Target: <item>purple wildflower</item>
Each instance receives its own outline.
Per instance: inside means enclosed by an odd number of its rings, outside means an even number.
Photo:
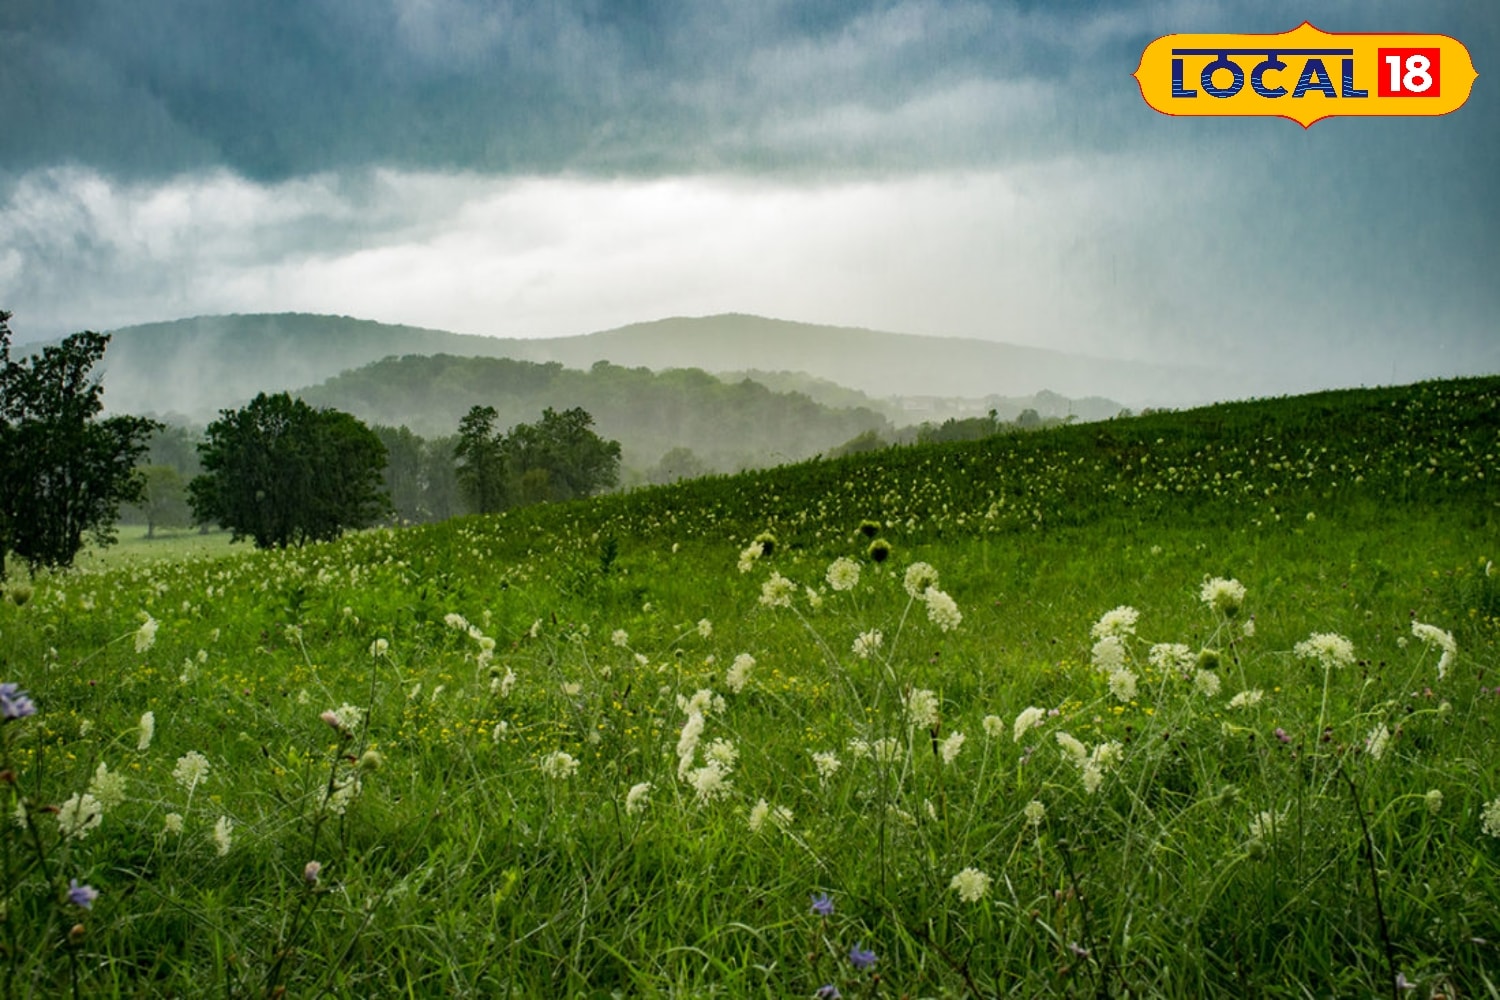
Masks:
[[[833,915],[834,911],[834,904],[831,896],[826,893],[818,893],[811,896],[811,911],[819,916],[826,917]]]
[[[1287,744],[1291,742],[1291,737],[1283,728],[1277,727],[1274,731],[1275,738],[1283,744]]]
[[[21,718],[35,714],[37,710],[35,704],[25,692],[20,689],[18,684],[11,682],[0,683],[0,721],[8,721]]]
[[[857,944],[850,949],[849,960],[856,970],[864,971],[874,966],[877,959],[874,951],[862,949],[862,944]]]
[[[814,995],[815,1000],[841,1000],[841,994],[835,985],[831,984],[826,984],[818,989]]]
[[[99,894],[97,890],[86,884],[80,885],[76,878],[70,880],[67,896],[69,903],[84,909],[91,909],[93,903]]]

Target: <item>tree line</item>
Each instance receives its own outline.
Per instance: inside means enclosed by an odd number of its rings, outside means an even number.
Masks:
[[[100,544],[112,543],[122,506],[149,527],[215,524],[264,549],[335,538],[345,530],[389,521],[399,512],[394,497],[413,504],[411,521],[439,519],[466,510],[485,513],[523,504],[585,497],[618,485],[620,444],[598,437],[586,410],[544,411],[539,422],[497,431],[493,407],[474,406],[454,437],[425,443],[404,428],[373,430],[345,411],[315,407],[287,393],[261,394],[243,408],[223,410],[197,440],[192,432],[133,415],[103,417],[103,382],[91,373],[109,344],[108,334],[81,332],[17,360],[11,357],[10,312],[0,311],[0,579],[4,579],[8,553],[23,559],[30,570],[71,565],[88,537]]]

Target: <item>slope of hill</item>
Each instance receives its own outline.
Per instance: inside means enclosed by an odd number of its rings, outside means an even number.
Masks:
[[[882,415],[865,407],[831,409],[797,393],[777,393],[754,381],[727,383],[696,369],[673,369],[659,373],[598,362],[586,372],[552,362],[543,364],[500,358],[466,358],[438,355],[384,359],[298,392],[309,403],[346,410],[369,423],[406,426],[426,438],[455,433],[460,419],[474,404],[495,406],[501,428],[536,419],[543,408],[584,407],[595,419],[599,434],[622,442],[624,467],[642,472],[674,448],[688,448],[710,470],[727,471],[797,460],[827,451],[868,430],[889,437],[892,427]]]
[[[105,403],[114,412],[173,414],[203,422],[223,407],[240,405],[258,392],[296,389],[395,354],[501,357],[586,368],[603,359],[627,367],[671,368],[690,367],[712,372],[792,368],[874,397],[901,396],[965,397],[1023,396],[1047,390],[1070,396],[1102,395],[1131,404],[1177,405],[1238,394],[1235,385],[1186,369],[1101,360],[992,342],[813,325],[741,315],[669,319],[575,337],[530,340],[483,337],[334,316],[298,314],[265,314],[203,317],[117,329],[100,370],[107,372]]]

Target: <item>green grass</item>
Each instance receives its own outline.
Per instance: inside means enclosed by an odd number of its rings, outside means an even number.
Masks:
[[[225,555],[242,550],[243,546],[231,547],[229,531],[220,530],[202,532],[197,529],[157,529],[152,537],[147,537],[147,528],[141,525],[121,525],[116,528],[117,536],[115,543],[107,546],[86,545],[77,557],[77,567],[82,570],[110,569],[125,564],[177,561]]]
[[[396,532],[372,531],[307,550],[103,565],[15,587],[0,605],[0,674],[36,698],[37,715],[3,724],[6,815],[24,798],[30,825],[6,824],[0,994],[168,995],[807,996],[830,984],[847,996],[1396,996],[1396,972],[1425,995],[1494,996],[1500,977],[1500,846],[1484,816],[1500,792],[1494,749],[1497,684],[1497,381],[1474,380],[1223,407],[953,446],[899,450]],[[126,777],[125,797],[85,839],[62,839],[53,807],[86,790],[100,762]],[[1137,690],[1096,670],[1094,623],[1122,604],[1140,612],[1123,650]],[[945,632],[902,584],[912,562],[931,563],[963,622]],[[1329,671],[1294,650],[1314,632],[1349,638],[1356,661]],[[1232,616],[1199,599],[1205,577],[1237,578],[1247,596]],[[1442,678],[1413,621],[1452,632],[1458,653]],[[713,797],[708,748],[721,739],[735,750],[723,797]],[[171,774],[189,750],[207,755],[209,776],[190,793]],[[987,895],[967,903],[950,884],[967,867],[990,876]],[[833,591],[825,573],[842,556],[861,566],[854,589]],[[761,603],[773,572],[797,583],[786,608]],[[696,748],[679,757],[694,698],[708,706]],[[71,877],[102,893],[87,913],[62,899]],[[347,703],[368,715],[344,733],[318,717]],[[1153,665],[1154,643],[1184,643],[1186,668]],[[1104,749],[1088,769],[1071,759],[1058,734]],[[1055,712],[1016,741],[1011,727],[1028,706]],[[915,691],[932,691],[940,718],[912,723]],[[893,548],[886,564],[869,560],[868,518]],[[756,660],[739,692],[726,677],[740,653]],[[883,640],[869,660],[851,649],[871,629]],[[777,539],[769,556],[743,555],[762,531]],[[139,717],[154,713],[154,740],[139,750]],[[628,791],[650,782],[645,808],[627,811]],[[221,816],[234,824],[222,855],[212,833]],[[850,963],[856,944],[878,956],[872,970]],[[840,766],[822,775],[812,754],[831,752]],[[832,915],[811,912],[813,893],[830,895]]]

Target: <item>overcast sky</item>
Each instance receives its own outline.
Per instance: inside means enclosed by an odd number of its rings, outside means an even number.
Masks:
[[[1284,390],[1500,369],[1500,5],[1450,0],[1038,2],[690,0],[503,2],[450,0],[5,0],[0,6],[0,299],[21,339],[218,312],[326,312],[482,334],[556,337],[668,316],[737,312],[906,332],[971,336],[1101,355],[1265,369]],[[1327,31],[1444,32],[1466,43],[1480,74],[1467,105],[1445,118],[1328,119],[1307,130],[1285,119],[1166,118],[1145,106],[1131,74],[1148,42],[1166,32],[1281,32],[1306,19]]]

